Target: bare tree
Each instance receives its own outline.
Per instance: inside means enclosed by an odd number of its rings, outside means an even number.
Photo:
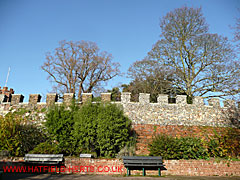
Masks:
[[[156,102],[158,94],[178,94],[177,89],[173,88],[172,84],[170,83],[173,79],[173,71],[166,67],[164,68],[160,65],[158,61],[154,60],[144,59],[143,60],[134,62],[130,67],[128,70],[128,77],[132,79],[132,81],[127,85],[123,85],[123,91],[127,91],[132,93],[132,100],[137,102],[139,93],[148,93],[152,94],[150,99],[152,102]]]
[[[102,83],[107,81],[120,74],[119,67],[119,63],[112,62],[112,55],[106,52],[101,52],[96,44],[97,43],[86,41],[75,41],[77,42],[69,41],[62,41],[58,44],[61,45],[52,53],[48,52],[46,56],[46,62],[40,67],[49,74],[48,78],[52,80],[56,84],[55,88],[62,93],[65,92],[70,93],[74,93],[80,98],[82,92],[86,93],[91,92],[102,85]]]
[[[235,58],[233,47],[226,38],[216,34],[210,34],[208,31],[208,26],[203,16],[200,8],[193,9],[195,8],[182,7],[174,10],[161,19],[160,24],[161,32],[160,40],[155,44],[150,52],[149,51],[148,57],[159,62],[160,66],[164,67],[166,66],[175,72],[174,80],[170,82],[184,92],[190,97],[197,95],[207,97],[226,96],[230,94],[237,94],[240,90],[240,64],[239,59]]]
[[[234,41],[238,43],[237,44],[238,50],[240,50],[240,18],[236,18],[236,25],[232,28],[235,30],[234,35]],[[240,14],[240,9],[238,9],[238,10]]]

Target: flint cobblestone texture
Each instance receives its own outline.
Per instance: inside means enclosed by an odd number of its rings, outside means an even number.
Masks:
[[[146,124],[169,125],[175,125],[198,126],[220,126],[225,127],[232,126],[232,124],[228,117],[227,111],[222,109],[210,106],[198,106],[190,104],[185,104],[184,106],[176,104],[166,104],[144,103],[146,104],[130,102],[131,103],[123,104],[124,113],[131,119],[134,124]]]
[[[58,97],[56,93],[50,93],[52,94],[47,94],[46,102],[48,106],[50,106],[54,104],[56,101],[57,103]]]
[[[65,93],[63,97],[65,105],[66,104],[67,105],[71,105],[72,102],[74,98],[74,93]]]
[[[208,101],[210,105],[205,105],[202,97],[195,97],[192,104],[186,104],[186,95],[178,95],[176,98],[176,104],[169,104],[167,95],[159,95],[156,103],[150,103],[150,94],[140,93],[139,98],[139,102],[130,102],[131,97],[131,93],[126,92],[121,94],[121,102],[111,102],[114,103],[121,104],[124,112],[132,121],[133,124],[144,124],[161,125],[165,126],[170,125],[198,126],[228,127],[237,127],[233,122],[235,118],[235,122],[239,122],[239,119],[236,120],[235,114],[233,112],[229,111],[229,107],[235,105],[234,101],[228,100],[224,102],[224,107],[220,107],[220,104],[218,99],[213,98]],[[45,108],[50,106],[52,104],[62,104],[57,102],[58,98],[58,94],[52,93],[54,94],[47,94],[46,103],[40,102],[41,96],[38,94],[32,94],[29,99],[29,103],[23,103],[24,96],[20,94],[12,94],[11,102],[0,102],[0,111],[7,111],[11,109],[11,108],[15,109],[22,108],[32,109],[32,105],[37,109]],[[82,93],[82,104],[88,101],[92,101],[92,97],[93,97],[91,93]],[[73,93],[64,94],[64,100],[68,105],[74,97]],[[111,100],[111,93],[101,93],[102,101],[106,102]]]
[[[82,93],[82,102],[85,103],[92,100],[93,96],[92,93]]]
[[[111,93],[101,93],[101,100],[104,102],[110,102],[111,100]]]
[[[42,97],[38,94],[30,94],[29,97],[29,104],[38,104],[36,103],[40,102],[41,98]]]
[[[209,102],[210,105],[204,105],[203,98],[201,97],[196,97],[193,102],[193,104],[186,104],[186,95],[180,95],[176,97],[176,104],[171,104],[167,103],[167,95],[160,95],[158,98],[158,103],[149,103],[150,95],[141,93],[139,97],[139,102],[130,102],[130,94],[122,94],[122,101],[124,112],[128,117],[132,120],[133,124],[142,124],[165,125],[163,126],[170,125],[199,126],[229,127],[233,127],[236,125],[231,122],[233,114],[229,113],[229,106],[234,104],[233,102],[229,103],[225,103],[225,107],[220,107],[219,99],[210,99]]]

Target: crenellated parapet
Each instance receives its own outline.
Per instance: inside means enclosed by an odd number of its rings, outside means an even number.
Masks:
[[[174,125],[197,126],[217,126],[224,127],[229,126],[234,127],[238,124],[233,124],[232,120],[234,119],[238,122],[240,121],[239,117],[234,115],[233,111],[229,111],[229,108],[232,108],[236,106],[235,102],[231,100],[224,101],[224,107],[221,107],[219,99],[215,98],[208,99],[208,105],[205,105],[203,97],[194,97],[192,104],[187,104],[187,95],[176,95],[176,103],[168,103],[168,95],[164,94],[159,94],[157,98],[157,103],[150,103],[150,94],[142,93],[139,94],[139,102],[131,102],[131,93],[125,92],[121,94],[121,104],[123,104],[124,109],[124,113],[136,124],[145,124],[168,125]]]
[[[187,95],[176,95],[176,103],[168,103],[168,95],[164,94],[159,94],[157,98],[157,103],[150,103],[150,94],[146,93],[139,93],[139,102],[131,102],[131,93],[127,92],[123,92],[121,95],[121,101],[111,102],[111,93],[101,93],[101,102],[108,102],[120,104],[122,105],[124,113],[131,119],[134,124],[145,124],[168,125],[175,125],[198,126],[233,126],[231,121],[235,118],[236,123],[236,118],[234,114],[229,114],[229,112],[232,113],[232,111],[227,111],[231,108],[236,107],[236,103],[232,100],[228,100],[224,101],[224,107],[221,107],[219,99],[215,98],[208,99],[208,105],[204,104],[204,97],[194,97],[192,104],[187,104]],[[0,115],[1,111],[8,112],[11,108],[15,109],[20,108],[34,109],[38,109],[47,108],[54,104],[63,104],[70,105],[75,97],[73,93],[65,93],[62,100],[58,103],[58,95],[55,93],[51,93],[46,95],[46,102],[41,102],[41,94],[29,94],[29,102],[24,102],[24,96],[20,94],[11,94],[11,100],[6,102],[6,95],[0,93]],[[82,93],[82,101],[77,103],[81,104],[93,101],[93,93]],[[237,106],[240,108],[240,105]]]
[[[203,97],[194,97],[193,102],[192,104],[187,104],[187,96],[185,95],[177,95],[176,98],[176,103],[168,103],[168,98],[169,98],[167,94],[159,94],[157,98],[157,102],[155,103],[150,103],[150,94],[146,93],[140,93],[139,96],[139,101],[137,102],[131,102],[131,93],[129,92],[123,92],[121,95],[121,101],[118,103],[126,104],[130,103],[149,104],[155,104],[168,105],[173,106],[171,105],[179,106],[177,105],[184,106],[195,106],[212,107],[221,108],[219,99],[217,98],[210,98],[208,101],[208,105],[205,105]],[[31,105],[44,104],[44,103],[48,106],[53,105],[51,104],[59,103],[58,100],[58,95],[55,93],[50,93],[46,95],[46,102],[41,102],[41,98],[42,98],[40,94],[30,94],[28,103],[24,103]],[[9,103],[12,105],[17,105],[23,103],[25,97],[21,94],[12,94],[11,100],[7,102],[6,99],[6,95],[2,94],[0,94],[0,104]],[[74,93],[65,93],[63,96],[63,102],[67,104],[70,104],[74,98],[75,98]],[[79,103],[85,103],[89,101],[92,102],[93,100],[93,94],[91,93],[82,93],[82,101]],[[101,101],[106,102],[111,102],[111,93],[101,93]],[[232,100],[225,100],[224,102],[223,100],[224,107],[236,106],[236,102]]]

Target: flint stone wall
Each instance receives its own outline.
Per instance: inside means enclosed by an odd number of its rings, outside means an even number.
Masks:
[[[159,95],[157,103],[149,103],[150,95],[141,93],[139,96],[139,102],[130,102],[130,94],[128,93],[124,94],[123,92],[121,104],[123,105],[124,113],[132,120],[133,124],[141,124],[164,125],[162,126],[171,125],[198,126],[228,127],[233,127],[237,125],[236,122],[239,121],[238,117],[228,109],[232,108],[236,108],[233,102],[229,100],[224,102],[224,107],[220,107],[219,99],[214,98],[209,100],[209,105],[205,105],[202,97],[197,97],[193,100],[193,104],[187,104],[185,95],[180,95],[176,97],[176,104],[169,104],[168,101],[167,95]]]
[[[234,111],[230,111],[236,107],[234,102],[230,100],[224,101],[224,107],[220,107],[219,99],[213,98],[208,101],[210,105],[205,105],[202,97],[195,97],[192,104],[187,104],[185,95],[178,95],[176,98],[176,104],[168,104],[168,95],[159,95],[157,99],[158,103],[150,103],[150,94],[140,93],[139,96],[139,102],[131,102],[131,93],[125,92],[121,94],[121,101],[117,102],[110,102],[121,105],[125,114],[132,120],[133,124],[146,124],[167,126],[168,125],[198,126],[226,127],[236,127],[239,123],[239,118]],[[6,114],[11,109],[25,108],[28,109],[38,109],[47,108],[54,104],[59,104],[64,103],[69,105],[74,97],[73,93],[64,94],[64,98],[63,102],[57,102],[58,98],[57,94],[51,93],[53,94],[47,94],[46,102],[40,102],[41,98],[40,94],[31,94],[29,97],[29,102],[23,102],[24,95],[19,94],[13,95],[10,102],[5,102],[4,97],[1,97],[0,102],[0,114]],[[82,102],[78,102],[81,104],[91,101],[93,97],[91,93],[82,93]],[[102,93],[101,95],[102,101],[106,102],[111,100],[111,94],[107,93]]]

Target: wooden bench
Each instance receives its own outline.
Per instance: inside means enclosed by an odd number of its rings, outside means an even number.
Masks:
[[[130,172],[130,170],[143,170],[143,176],[145,176],[145,170],[158,170],[158,175],[161,176],[161,170],[165,170],[167,169],[163,167],[166,165],[163,165],[162,157],[159,156],[159,157],[135,156],[123,156],[123,161],[124,165],[127,169],[127,176],[131,175]]]
[[[48,165],[56,165],[56,171],[58,166],[59,170],[60,173],[60,167],[63,163],[64,161],[63,154],[26,154],[24,158],[24,162],[27,164],[39,164],[43,165],[41,164]]]

